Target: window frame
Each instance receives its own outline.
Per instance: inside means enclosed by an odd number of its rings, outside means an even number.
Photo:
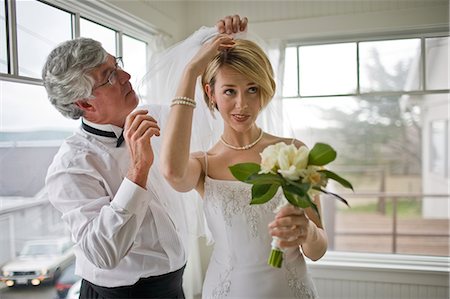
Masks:
[[[299,47],[304,46],[312,46],[327,45],[347,43],[356,43],[356,73],[357,82],[356,93],[301,96],[300,85],[300,65],[297,57],[297,75],[298,80],[297,85],[297,95],[293,96],[286,96],[282,95],[282,99],[289,98],[299,98],[297,99],[308,98],[352,96],[358,97],[361,96],[389,96],[412,95],[422,95],[431,94],[450,93],[450,89],[427,89],[426,82],[426,63],[425,42],[426,38],[439,38],[450,37],[450,33],[447,28],[431,32],[410,34],[412,33],[384,34],[375,34],[362,37],[357,35],[334,38],[306,39],[301,39],[294,41],[287,41],[285,48],[291,47],[295,47],[298,57],[299,51]],[[421,84],[422,88],[418,90],[408,91],[391,91],[369,92],[361,92],[360,83],[360,43],[365,42],[390,41],[408,39],[414,39],[412,38],[420,39],[420,49],[421,70],[420,68]]]
[[[297,67],[297,95],[293,96],[287,96],[281,95],[281,100],[288,99],[294,99],[299,100],[311,98],[347,97],[352,96],[356,97],[367,96],[391,96],[414,95],[424,96],[432,94],[450,94],[450,89],[427,89],[426,82],[426,54],[425,50],[426,42],[426,38],[450,37],[450,29],[441,27],[435,30],[412,33],[406,31],[393,33],[385,32],[380,32],[364,35],[360,34],[330,37],[326,36],[318,38],[301,38],[293,40],[285,40],[285,45],[284,50],[289,47],[295,47],[297,54],[296,69]],[[360,85],[360,53],[359,43],[373,41],[386,41],[391,40],[410,39],[413,38],[420,38],[420,55],[421,65],[420,74],[422,82],[420,90],[406,91],[361,92]],[[326,45],[333,44],[348,43],[350,42],[356,42],[357,53],[356,58],[357,84],[356,93],[352,94],[323,95],[301,96],[300,85],[300,68],[298,56],[300,46]],[[329,249],[325,256],[318,261],[313,263],[307,260],[307,262],[314,272],[326,266],[332,269],[343,267],[361,267],[365,269],[372,267],[377,268],[388,269],[393,268],[408,271],[436,271],[448,275],[448,266],[450,262],[450,256],[436,256],[413,254],[389,253],[365,252],[337,251],[333,249]],[[450,125],[447,121],[447,134],[450,130]]]
[[[122,56],[123,36],[128,36],[140,41],[145,44],[145,59],[146,73],[148,70],[148,62],[152,53],[152,45],[157,37],[162,35],[170,37],[167,33],[156,28],[151,24],[121,9],[102,1],[77,1],[55,0],[32,0],[70,14],[71,24],[71,40],[80,37],[80,19],[82,18],[110,29],[115,32],[114,40],[117,56]],[[6,43],[6,70],[0,72],[0,82],[22,84],[26,86],[30,86],[42,88],[44,83],[41,78],[19,75],[18,47],[17,32],[16,7],[18,0],[5,0],[5,12],[6,38],[4,42]],[[0,147],[8,147],[25,146],[31,141],[27,140],[11,141],[0,141]],[[36,146],[48,146],[50,140],[41,140],[37,141],[31,140]],[[51,145],[59,145],[64,140],[60,139],[51,140]]]
[[[116,31],[116,48],[119,57],[122,53],[122,35],[125,34],[132,37],[147,43],[147,57],[149,57],[149,49],[148,45],[157,33],[162,33],[154,27],[154,26],[132,16],[128,13],[118,8],[113,8],[106,3],[90,1],[83,2],[77,1],[51,0],[34,0],[64,11],[72,15],[72,38],[76,38],[80,36],[80,18],[84,18],[88,20]],[[16,0],[5,0],[6,33],[7,53],[7,73],[0,73],[0,80],[28,84],[41,85],[43,80],[19,75],[18,68],[17,22],[16,21]]]

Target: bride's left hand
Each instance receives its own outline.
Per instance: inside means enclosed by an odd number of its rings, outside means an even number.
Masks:
[[[268,225],[271,236],[279,238],[279,246],[283,248],[299,246],[305,243],[314,225],[308,218],[303,209],[290,205],[286,205],[277,213],[274,220]]]
[[[219,20],[216,25],[217,29],[218,29],[219,33],[225,33],[229,34],[236,33],[243,31],[245,31],[247,28],[248,21],[247,17],[245,17],[241,18],[238,14],[231,16],[226,16]]]
[[[234,40],[230,35],[224,34],[220,34],[215,37],[211,41],[204,44],[202,46],[196,54],[187,65],[186,70],[192,72],[196,77],[202,74],[206,68],[208,64],[214,57],[218,52],[227,49],[232,48],[235,44]]]

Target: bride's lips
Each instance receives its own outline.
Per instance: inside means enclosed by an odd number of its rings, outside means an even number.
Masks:
[[[245,122],[246,120],[250,118],[250,116],[246,114],[232,114],[233,119],[234,119],[238,122]]]

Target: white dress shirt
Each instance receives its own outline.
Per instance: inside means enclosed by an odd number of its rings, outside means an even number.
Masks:
[[[182,233],[183,229],[175,219],[176,213],[170,210],[175,208],[170,202],[178,199],[158,197],[152,185],[152,175],[150,174],[146,190],[125,178],[130,160],[129,153],[124,142],[121,147],[116,148],[116,138],[99,136],[86,132],[80,128],[75,134],[64,141],[47,172],[46,185],[50,201],[62,214],[62,218],[69,228],[75,243],[76,265],[76,274],[96,285],[110,287],[132,285],[140,278],[159,275],[178,270],[186,263],[186,255]],[[123,129],[112,125],[99,125],[83,120],[87,124],[99,130],[114,132],[118,137]]]

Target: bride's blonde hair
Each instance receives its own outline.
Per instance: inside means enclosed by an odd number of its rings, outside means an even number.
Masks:
[[[227,66],[242,74],[255,83],[260,87],[261,103],[261,108],[265,108],[275,94],[276,84],[274,78],[273,70],[270,62],[267,56],[260,46],[249,40],[237,39],[233,48],[220,52],[208,65],[202,76],[202,83],[204,95],[204,99],[207,105],[210,106],[210,100],[205,90],[205,85],[209,84],[213,92],[218,70],[223,66]]]

